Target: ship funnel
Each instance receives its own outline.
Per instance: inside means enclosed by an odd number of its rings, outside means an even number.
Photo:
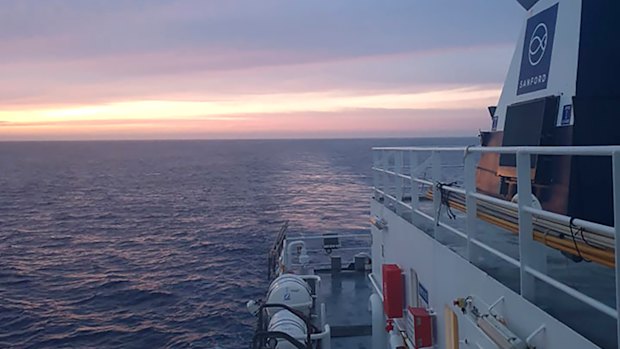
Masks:
[[[616,39],[620,30],[620,0],[517,0],[520,5],[527,10],[513,57],[497,106],[493,111],[489,132],[482,132],[483,146],[575,146],[620,145],[620,120],[617,116],[620,103],[620,66],[617,61],[620,56],[620,40]],[[611,160],[605,158],[582,156],[577,157],[540,156],[532,158],[532,165],[534,195],[540,199],[543,208],[565,215],[607,225],[613,225],[613,209]],[[480,175],[478,183],[479,190],[492,195],[504,195],[509,201],[516,192],[516,159],[514,155],[503,154],[492,159],[488,157],[482,160],[485,173],[496,173],[492,176]]]

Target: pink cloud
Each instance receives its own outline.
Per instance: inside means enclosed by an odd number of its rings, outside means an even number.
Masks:
[[[32,125],[0,124],[0,138],[10,140],[41,139],[209,139],[236,138],[298,138],[331,137],[388,136],[440,136],[475,135],[478,128],[488,127],[488,117],[481,110],[408,110],[365,109],[334,112],[318,112],[251,115],[226,115],[228,119],[206,118],[194,118],[171,120],[100,120],[96,121],[80,120],[69,122],[37,123]]]

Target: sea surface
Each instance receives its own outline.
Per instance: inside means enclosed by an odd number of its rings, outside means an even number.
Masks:
[[[289,219],[292,231],[308,233],[341,232],[362,232],[368,229],[372,146],[425,145],[468,145],[477,143],[477,138],[413,139],[223,141],[49,142],[0,143],[0,348],[248,348],[255,320],[245,309],[246,300],[263,297],[266,291],[266,252],[282,222]]]

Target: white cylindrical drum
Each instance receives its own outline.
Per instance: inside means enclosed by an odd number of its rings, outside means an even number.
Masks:
[[[309,315],[313,302],[309,285],[299,276],[291,274],[283,274],[274,280],[271,284],[268,291],[266,303],[271,304],[283,304],[301,312],[306,315]],[[270,316],[282,310],[282,308],[268,308],[268,312]]]
[[[269,323],[268,330],[273,331],[283,332],[300,341],[303,343],[307,335],[307,329],[303,320],[289,311],[287,310],[282,310],[273,315]],[[296,347],[288,341],[284,339],[279,339],[275,348],[278,349],[296,349]]]

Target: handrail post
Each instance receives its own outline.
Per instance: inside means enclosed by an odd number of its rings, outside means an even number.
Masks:
[[[401,203],[403,200],[403,195],[404,179],[398,175],[403,175],[403,158],[404,154],[403,151],[398,151],[393,155],[395,156],[394,165],[394,171],[396,175],[394,179],[395,181],[395,190],[394,197],[396,198],[395,209],[396,212],[399,216],[403,211]]]
[[[378,194],[377,189],[379,189],[379,181],[380,175],[379,171],[375,170],[373,170],[373,186],[375,190],[373,194],[373,195],[377,200],[378,198]],[[377,150],[372,150],[373,162],[372,164],[373,168],[380,168],[380,155],[381,151]]]
[[[472,241],[475,237],[477,226],[477,200],[472,194],[476,194],[476,163],[475,154],[466,151],[464,161],[464,171],[466,203],[466,207],[467,219],[466,223],[467,239],[467,257],[470,262],[475,262],[476,260],[474,253],[474,246]]]
[[[417,176],[416,171],[418,164],[418,154],[414,149],[410,153],[410,160],[411,192],[411,222],[414,223],[414,219],[416,215],[415,211],[419,208],[419,184],[414,180]]]
[[[389,152],[388,150],[384,150],[380,153],[382,153],[381,158],[382,162],[381,167],[384,170],[388,170],[389,160]],[[382,190],[384,194],[388,194],[389,192],[389,177],[387,173],[383,172],[382,175]],[[388,201],[387,203],[388,198],[384,195],[383,196],[383,204],[388,207]]]
[[[620,176],[620,151],[614,151],[612,155],[612,171],[613,193],[614,226],[615,234],[614,242],[615,244],[615,275],[616,297],[616,311],[618,316],[617,321],[617,336],[618,346],[620,349],[620,269],[619,267],[620,255],[620,183],[618,183],[618,176]]]
[[[523,208],[531,206],[531,181],[530,154],[521,152],[516,153],[517,179],[518,203],[519,252],[520,256],[520,294],[527,299],[532,300],[534,291],[535,278],[526,271],[531,253],[531,249],[532,231],[533,227],[531,214]]]
[[[523,297],[533,302],[535,295],[535,277],[527,271],[527,267],[531,268],[540,272],[546,274],[546,252],[545,247],[536,243],[533,239],[533,229],[532,214],[524,209],[526,207],[532,207],[533,199],[531,177],[531,155],[526,152],[519,151],[516,155],[517,165],[518,218],[519,228],[519,238],[520,270],[520,292]]]
[[[440,218],[438,213],[439,213],[441,205],[441,194],[438,189],[436,185],[432,187],[433,197],[433,204],[434,214],[436,221],[433,230],[433,236],[437,239],[439,228],[439,222]],[[432,177],[432,181],[435,185],[441,181],[441,160],[440,153],[434,149],[431,154]]]

